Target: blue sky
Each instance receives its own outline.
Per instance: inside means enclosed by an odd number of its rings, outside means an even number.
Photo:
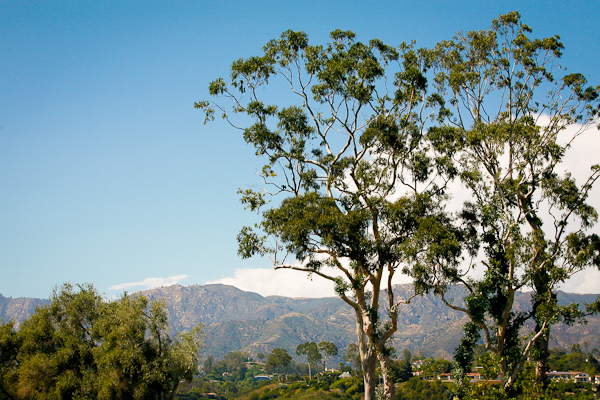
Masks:
[[[461,30],[485,29],[498,14],[518,10],[538,37],[559,34],[566,48],[562,64],[587,76],[594,83],[600,82],[600,36],[597,30],[600,1],[435,1],[431,2],[285,1],[100,1],[0,0],[0,295],[15,297],[48,297],[56,284],[90,282],[107,295],[177,282],[184,285],[224,282],[264,294],[316,295],[333,294],[327,285],[284,273],[274,276],[266,259],[240,260],[236,253],[236,235],[240,227],[253,222],[253,216],[242,209],[236,191],[254,182],[253,173],[260,165],[239,134],[221,123],[203,125],[202,113],[192,108],[195,101],[207,98],[207,83],[219,76],[226,76],[230,63],[238,58],[259,54],[261,46],[287,29],[304,30],[313,42],[324,42],[332,29],[354,30],[361,41],[376,37],[391,45],[415,39],[418,45],[431,46]]]

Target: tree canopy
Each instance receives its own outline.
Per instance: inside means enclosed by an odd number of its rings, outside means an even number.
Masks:
[[[354,32],[337,30],[331,33],[331,42],[325,45],[311,45],[303,32],[285,31],[281,37],[266,44],[261,55],[235,61],[231,67],[231,80],[227,83],[221,77],[210,84],[210,95],[230,101],[231,108],[218,102],[200,101],[195,106],[205,111],[207,120],[213,119],[218,112],[235,127],[239,127],[245,140],[266,163],[259,174],[261,183],[239,192],[246,207],[261,214],[263,220],[254,227],[244,227],[238,236],[240,256],[249,257],[257,254],[269,257],[275,268],[287,268],[318,275],[335,283],[337,294],[355,310],[367,398],[374,396],[374,375],[376,358],[388,371],[389,355],[387,343],[396,330],[399,303],[410,299],[395,299],[391,282],[402,264],[404,246],[419,229],[429,229],[443,212],[439,207],[445,183],[451,173],[443,158],[433,159],[424,140],[426,124],[435,119],[439,100],[436,96],[427,96],[425,72],[428,67],[424,52],[406,44],[397,49],[375,39],[365,43],[356,41]],[[267,90],[278,79],[289,87],[292,94],[289,107],[266,103]],[[393,398],[393,382],[386,378],[387,396]],[[379,313],[381,300],[389,311],[386,316]],[[268,203],[276,197],[280,201],[272,206]]]
[[[557,61],[564,47],[557,36],[540,39],[531,38],[531,28],[522,23],[517,12],[499,16],[488,30],[459,34],[452,40],[439,43],[431,54],[437,90],[447,107],[442,124],[428,129],[436,150],[452,159],[461,183],[471,193],[457,219],[483,247],[474,264],[448,262],[441,252],[422,253],[423,246],[438,247],[439,237],[426,231],[414,253],[415,267],[412,271],[417,288],[424,291],[433,290],[451,307],[466,314],[471,322],[465,326],[465,336],[457,352],[457,361],[465,368],[470,362],[477,341],[481,336],[499,368],[503,390],[510,390],[528,357],[537,361],[537,379],[543,385],[546,376],[550,325],[561,321],[572,323],[585,314],[576,304],[560,307],[555,299],[559,285],[576,273],[588,267],[600,267],[600,237],[589,229],[597,222],[597,212],[588,201],[590,190],[600,176],[600,166],[590,159],[590,176],[578,183],[561,163],[567,153],[588,127],[597,124],[599,87],[588,86],[584,77],[576,73],[558,75]],[[445,297],[446,290],[450,284],[463,284],[469,292],[464,308]],[[515,293],[525,289],[533,290],[531,313],[513,310]],[[535,322],[534,332],[523,339],[521,329],[530,318]],[[480,279],[468,272],[474,267],[484,272]],[[597,312],[598,303],[587,308],[587,312]]]
[[[266,368],[279,374],[285,373],[287,377],[287,371],[289,367],[293,361],[292,357],[289,355],[286,349],[279,348],[275,348],[267,355],[266,364]]]
[[[168,320],[164,305],[159,302],[150,303],[142,296],[124,296],[117,301],[105,302],[92,285],[65,285],[54,290],[50,305],[40,308],[16,330],[12,322],[0,325],[0,398],[15,399],[143,399],[172,398],[181,379],[190,380],[196,370],[202,338],[200,326],[187,333],[173,336],[169,333]]]
[[[388,341],[398,329],[398,306],[411,299],[396,299],[391,286],[396,273],[409,273],[415,280],[415,294],[434,291],[451,307],[465,313],[470,320],[455,358],[463,370],[470,363],[477,340],[483,335],[487,348],[494,353],[502,375],[502,390],[509,390],[528,356],[538,360],[538,380],[544,381],[549,328],[558,321],[571,322],[585,314],[575,306],[559,307],[555,295],[558,285],[581,269],[600,265],[600,238],[589,231],[598,216],[586,198],[600,174],[600,166],[593,166],[588,179],[577,184],[571,175],[560,172],[559,165],[572,143],[598,116],[598,88],[590,87],[581,74],[566,74],[557,80],[554,68],[563,48],[558,37],[531,39],[531,28],[523,24],[517,11],[498,17],[488,30],[464,33],[429,50],[404,43],[395,48],[375,38],[367,43],[358,42],[353,31],[332,31],[329,44],[311,45],[305,33],[288,31],[265,45],[261,55],[232,62],[229,81],[220,78],[210,83],[209,92],[217,100],[196,102],[209,121],[219,114],[238,130],[265,163],[254,186],[239,191],[244,205],[262,218],[254,227],[243,227],[238,237],[240,256],[267,256],[275,268],[303,271],[335,282],[335,292],[355,310],[366,399],[373,398],[376,361],[380,363],[384,381],[384,398],[395,398]],[[453,181],[461,181],[470,196],[458,214],[452,214],[447,206],[454,190]],[[534,290],[531,313],[513,311],[514,293],[527,288]],[[469,291],[465,308],[454,303],[445,294],[450,284],[464,284]],[[523,340],[518,332],[528,319],[535,321],[535,332]],[[482,279],[470,272],[477,263],[483,271]],[[562,135],[573,127],[580,128],[564,141]],[[281,84],[290,89],[290,96],[281,96]],[[600,306],[594,303],[586,312],[596,312]]]

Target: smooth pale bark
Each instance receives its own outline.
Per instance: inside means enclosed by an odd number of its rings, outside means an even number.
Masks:
[[[395,400],[395,385],[394,381],[391,376],[391,361],[390,357],[379,352],[378,354],[378,358],[381,368],[383,377],[384,393],[384,400]]]
[[[357,306],[355,309],[357,317],[357,333],[359,344],[359,351],[363,372],[365,400],[375,400],[375,387],[376,389],[375,373],[377,362],[377,358],[369,342],[369,339],[365,331],[365,322],[363,314]]]

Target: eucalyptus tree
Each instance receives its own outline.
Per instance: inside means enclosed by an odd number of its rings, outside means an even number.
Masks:
[[[324,372],[326,371],[326,366],[327,362],[330,358],[338,355],[339,349],[334,343],[323,341],[318,344],[318,348],[322,355],[323,362]]]
[[[265,367],[269,370],[274,371],[278,374],[278,380],[282,380],[279,374],[284,373],[287,379],[288,370],[293,361],[292,357],[288,353],[286,349],[278,348],[274,348],[267,356],[266,363]]]
[[[353,32],[337,30],[331,33],[331,42],[325,45],[310,45],[306,33],[289,31],[264,46],[262,55],[238,60],[232,64],[230,83],[221,78],[211,82],[209,92],[218,100],[197,102],[195,107],[205,110],[207,121],[219,114],[242,133],[244,139],[266,163],[259,173],[259,184],[240,192],[246,208],[261,213],[261,222],[253,227],[244,227],[238,237],[241,257],[268,256],[275,268],[302,271],[335,282],[335,292],[355,310],[358,339],[367,399],[374,397],[374,374],[377,360],[382,364],[387,398],[393,398],[394,386],[387,373],[390,361],[387,343],[397,329],[398,306],[403,300],[395,299],[392,284],[395,275],[401,271],[403,247],[415,232],[443,213],[439,205],[449,170],[444,158],[432,159],[426,139],[426,125],[437,116],[438,97],[427,95],[426,61],[425,52],[404,44],[398,50],[375,39],[365,43],[357,42]],[[387,317],[379,312],[382,304],[389,310]],[[289,89],[288,96],[282,95],[281,87]]]
[[[560,321],[570,323],[583,314],[576,305],[560,307],[555,294],[560,284],[582,269],[600,265],[600,237],[589,230],[597,220],[597,213],[588,200],[590,191],[600,175],[599,158],[594,160],[587,178],[578,183],[569,172],[563,173],[563,158],[590,125],[596,124],[598,112],[598,87],[589,87],[581,74],[566,74],[559,78],[557,64],[563,48],[558,36],[540,39],[531,38],[531,29],[522,23],[517,11],[496,18],[488,30],[460,34],[450,41],[441,42],[434,51],[437,89],[447,102],[446,124],[430,129],[430,136],[438,152],[453,158],[463,186],[469,191],[470,198],[461,214],[461,220],[483,247],[477,266],[483,277],[467,273],[475,264],[460,264],[414,252],[417,267],[413,269],[417,287],[423,290],[435,290],[448,306],[465,313],[470,321],[465,327],[465,337],[457,351],[457,360],[464,368],[470,362],[476,341],[482,336],[487,349],[492,352],[500,370],[502,390],[510,390],[528,358],[535,359],[537,380],[544,386],[550,326]],[[463,283],[469,292],[463,307],[445,296],[448,284]],[[531,312],[519,312],[514,309],[515,293],[532,288]],[[438,237],[422,235],[418,249],[437,245]],[[528,319],[533,319],[535,326],[532,333],[524,338],[518,334]],[[598,309],[598,303],[587,308],[591,312]]]
[[[311,365],[315,365],[315,366],[321,362],[322,356],[316,343],[314,342],[306,342],[297,346],[296,351],[296,355],[306,356],[309,370],[309,380],[312,379]]]
[[[356,376],[357,372],[361,372],[361,368],[362,366],[358,346],[354,343],[348,344],[348,346],[343,356],[342,356],[344,363],[352,368],[353,375]]]

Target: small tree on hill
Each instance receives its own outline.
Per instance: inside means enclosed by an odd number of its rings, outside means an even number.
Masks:
[[[281,379],[280,375],[284,372],[287,380],[288,369],[291,364],[293,360],[286,350],[281,348],[275,348],[267,355],[266,366],[267,370],[275,371],[278,375],[278,379]]]
[[[330,358],[338,355],[338,349],[337,347],[334,343],[323,341],[318,344],[318,348],[322,355],[324,371],[326,371],[326,368],[327,362]]]
[[[316,365],[321,362],[322,356],[316,343],[312,342],[305,342],[305,343],[298,345],[296,350],[296,354],[306,356],[309,370],[309,379],[312,379],[311,365]]]

